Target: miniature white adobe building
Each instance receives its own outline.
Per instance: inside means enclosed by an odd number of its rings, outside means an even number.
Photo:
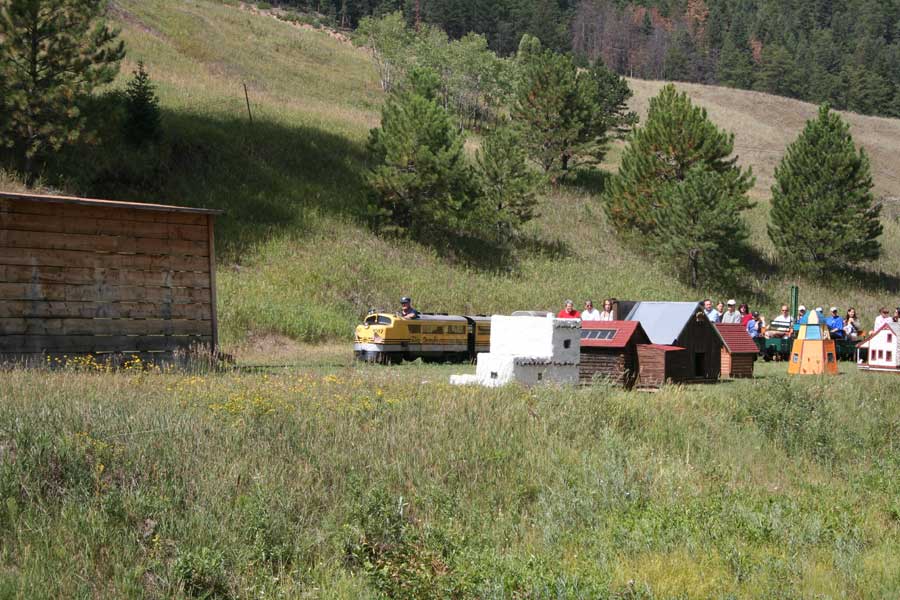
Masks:
[[[490,353],[478,353],[476,375],[451,375],[450,383],[459,384],[476,383],[490,387],[498,387],[514,381],[527,385],[534,385],[545,382],[578,384],[579,372],[581,321],[577,319],[557,319],[550,316],[512,316],[494,315],[491,319]]]
[[[900,373],[900,323],[890,322],[885,324],[865,341],[857,344],[857,349],[868,349],[868,355],[866,359],[862,359],[859,353],[858,358],[858,367],[864,370],[887,371]]]

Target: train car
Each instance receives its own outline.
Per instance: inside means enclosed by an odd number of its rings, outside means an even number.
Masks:
[[[456,362],[473,361],[479,352],[488,352],[490,344],[490,318],[482,315],[469,316],[423,313],[416,319],[406,319],[397,315],[381,312],[373,312],[366,316],[363,323],[355,327],[354,354],[357,359],[371,362],[390,363],[420,358],[432,362]]]

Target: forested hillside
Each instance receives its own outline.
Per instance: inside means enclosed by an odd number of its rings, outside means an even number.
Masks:
[[[698,84],[678,84],[720,129],[735,133],[734,152],[742,168],[752,167],[757,180],[750,197],[758,204],[746,213],[753,255],[739,286],[711,284],[692,290],[664,263],[620,239],[605,217],[601,193],[620,162],[623,142],[614,142],[598,169],[576,170],[535,194],[534,218],[523,226],[513,242],[496,252],[384,234],[372,227],[370,175],[373,163],[365,144],[371,129],[379,126],[386,97],[373,53],[329,29],[317,31],[274,10],[209,0],[119,0],[111,4],[111,23],[120,29],[127,53],[116,80],[84,106],[96,126],[93,134],[40,161],[39,183],[52,189],[89,196],[213,207],[227,211],[217,224],[219,303],[223,340],[229,350],[249,337],[275,335],[306,341],[345,339],[368,307],[392,307],[402,293],[412,295],[421,309],[454,312],[504,312],[524,308],[553,308],[566,297],[693,298],[704,295],[740,296],[769,314],[792,283],[799,283],[805,304],[853,303],[866,316],[883,304],[893,305],[900,282],[896,266],[900,251],[897,220],[900,185],[895,170],[900,120],[845,114],[855,140],[870,155],[876,198],[885,198],[881,260],[867,262],[833,280],[781,271],[766,229],[773,173],[786,147],[816,112],[815,105],[759,93]],[[123,136],[125,117],[118,99],[141,60],[159,97],[161,137],[137,147]],[[662,83],[630,78],[630,107],[646,122],[648,102],[661,91]],[[410,52],[438,49],[464,64],[470,49],[479,50],[477,35],[457,47],[438,35],[428,38],[435,45],[412,45]],[[1,151],[0,187],[19,187],[15,156]],[[477,156],[488,131],[466,127],[464,144],[469,158]],[[449,81],[449,93],[467,92],[466,82]],[[485,66],[515,61],[494,56]]]
[[[362,17],[402,9],[409,23],[424,22],[438,25],[454,38],[471,32],[484,33],[491,48],[504,55],[515,51],[519,39],[526,33],[539,37],[545,45],[560,50],[570,50],[585,63],[599,59],[619,73],[633,77],[719,84],[797,98],[866,114],[900,116],[900,3],[896,0],[852,0],[845,2],[810,0],[787,2],[772,0],[279,0],[274,4],[323,12],[334,25],[354,28]]]

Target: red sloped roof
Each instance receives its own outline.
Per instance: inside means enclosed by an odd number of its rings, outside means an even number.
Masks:
[[[757,354],[759,349],[743,325],[736,323],[716,323],[715,328],[726,347],[728,351],[733,354],[738,353],[750,353]]]
[[[625,348],[634,335],[636,331],[641,330],[642,334],[641,339],[649,339],[644,333],[638,321],[634,321],[615,320],[613,321],[582,321],[582,333],[581,346],[586,347],[619,348]],[[611,330],[614,332],[611,337],[602,339],[596,338],[586,337],[586,331],[595,331],[598,330]]]

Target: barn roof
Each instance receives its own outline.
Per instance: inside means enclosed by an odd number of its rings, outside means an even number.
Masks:
[[[170,212],[204,214],[223,214],[222,210],[178,206],[148,203],[105,200],[66,196],[33,194],[25,194],[0,191],[0,199],[17,200],[35,202],[90,206],[105,208],[121,208],[161,212]]]
[[[874,332],[866,339],[860,342],[855,346],[858,348],[868,348],[870,347],[869,343],[882,331],[887,329],[893,332],[897,341],[900,342],[900,323],[892,322],[883,324],[881,328]]]
[[[698,310],[702,310],[699,302],[674,302],[640,301],[634,306],[625,318],[631,321],[639,321],[650,340],[654,344],[673,344],[684,329],[689,320],[694,317]]]
[[[640,323],[636,321],[614,320],[616,321],[582,321],[581,347],[620,348],[625,348],[632,339],[636,332],[640,331],[643,338],[647,339]]]
[[[660,350],[664,352],[678,351],[685,350],[685,348],[677,346],[660,344],[638,344],[639,347],[655,349],[656,350]]]
[[[729,352],[733,354],[742,353],[748,353],[757,354],[759,350],[755,343],[748,333],[745,327],[738,323],[715,323],[716,330]]]

